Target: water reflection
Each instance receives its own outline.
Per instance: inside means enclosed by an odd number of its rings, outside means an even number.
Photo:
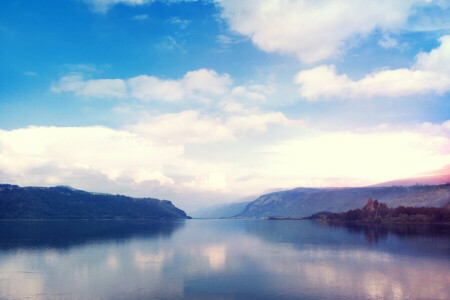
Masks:
[[[28,248],[32,247],[65,248],[87,243],[96,243],[111,240],[118,241],[135,238],[148,238],[169,237],[174,231],[179,229],[185,225],[185,220],[175,221],[137,221],[124,220],[120,221],[106,220],[33,220],[29,221],[0,221],[0,249]]]
[[[224,268],[225,267],[226,257],[226,246],[221,244],[217,244],[219,245],[209,245],[205,246],[202,250],[202,255],[206,256],[209,262],[210,268],[214,270],[219,270]]]
[[[129,229],[122,228],[127,223],[102,225],[86,238],[82,234],[88,228],[76,222],[65,228],[72,232],[64,238],[48,225],[40,228],[39,238],[21,233],[15,241],[12,235],[5,234],[5,228],[0,228],[2,234],[0,256],[0,299],[13,299],[35,298],[50,299],[136,299],[219,298],[242,299],[254,298],[263,299],[407,299],[448,299],[450,278],[450,243],[445,228],[440,233],[427,235],[423,229],[412,230],[410,234],[395,234],[396,230],[373,228],[356,228],[311,222],[276,221],[216,220],[191,220],[185,223],[157,222],[147,221],[139,225],[131,223]],[[57,243],[48,241],[49,237],[58,239]],[[79,233],[75,233],[77,225],[81,226]],[[427,248],[417,244],[428,243]],[[72,242],[67,236],[76,238]]]
[[[394,235],[399,237],[410,238],[414,236],[423,236],[428,237],[448,239],[450,232],[450,226],[441,224],[394,224],[396,223],[388,224],[366,224],[344,223],[322,222],[318,222],[323,226],[335,228],[344,228],[349,232],[358,234],[363,233],[369,243],[369,244],[376,243],[380,240],[386,239],[388,235]]]

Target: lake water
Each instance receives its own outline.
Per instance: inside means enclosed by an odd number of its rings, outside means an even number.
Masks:
[[[450,299],[450,226],[356,226],[332,225],[311,221],[204,220],[176,221],[0,221],[0,299],[9,299],[208,299],[212,298],[225,299]]]

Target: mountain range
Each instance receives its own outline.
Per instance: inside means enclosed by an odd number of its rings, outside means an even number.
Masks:
[[[192,212],[193,216],[199,218],[227,218],[231,217],[242,218],[289,217],[306,217],[319,212],[343,212],[363,206],[369,198],[376,199],[385,203],[391,207],[405,206],[416,207],[441,207],[450,203],[450,175],[440,175],[397,180],[366,187],[328,188],[305,188],[301,187],[290,190],[272,192],[261,196],[255,200],[217,205]],[[133,198],[129,196],[92,193],[64,186],[50,187],[20,187],[16,185],[0,184],[0,219],[182,219],[189,218],[184,211],[174,206],[170,201],[151,198]]]
[[[377,187],[337,188],[298,188],[291,190],[272,193],[260,196],[259,198],[247,205],[245,209],[235,217],[248,218],[260,218],[272,216],[297,217],[306,217],[321,211],[336,212],[342,212],[361,207],[366,203],[369,198],[376,199],[385,203],[391,207],[403,206],[420,207],[441,207],[450,202],[450,184],[445,184],[441,185],[425,185],[403,186]]]

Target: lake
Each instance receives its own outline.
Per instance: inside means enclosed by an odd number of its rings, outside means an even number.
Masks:
[[[446,299],[450,299],[450,226],[412,225],[381,226],[328,224],[314,221],[222,220],[142,221],[0,221],[0,299],[198,299]]]

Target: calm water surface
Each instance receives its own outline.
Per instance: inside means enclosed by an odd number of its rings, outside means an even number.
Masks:
[[[204,220],[180,221],[0,221],[0,299],[7,299],[206,299],[213,298],[228,299],[450,299],[450,226],[356,226],[332,225],[307,221]]]

